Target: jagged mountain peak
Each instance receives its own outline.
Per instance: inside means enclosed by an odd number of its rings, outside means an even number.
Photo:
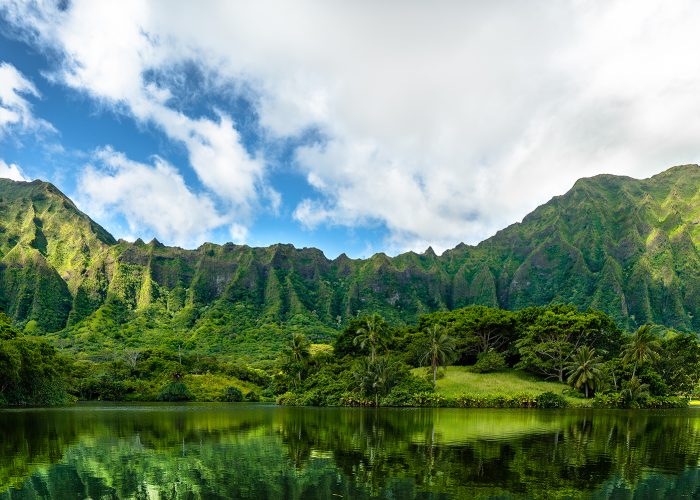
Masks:
[[[330,261],[320,250],[280,243],[264,249],[244,245],[203,243],[196,251],[164,246],[156,240],[118,243],[51,184],[39,181],[25,183],[0,179],[0,306],[21,326],[33,321],[43,330],[53,330],[80,323],[115,299],[137,316],[156,304],[176,321],[180,310],[188,310],[187,328],[216,335],[268,321],[282,323],[307,317],[309,328],[334,328],[358,314],[378,311],[391,321],[408,322],[422,312],[478,304],[514,308],[558,302],[603,309],[625,327],[653,321],[686,330],[700,328],[700,166],[680,165],[647,179],[602,175],[579,180],[568,192],[554,198],[515,223],[476,246],[460,244],[438,257],[430,247],[421,254],[410,252],[392,258],[380,252],[367,259],[350,259],[345,253]],[[244,327],[234,318],[250,318]]]

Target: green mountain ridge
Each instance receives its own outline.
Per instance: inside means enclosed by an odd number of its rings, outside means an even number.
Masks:
[[[158,340],[216,352],[234,352],[243,344],[249,346],[262,341],[277,342],[287,330],[299,330],[317,339],[327,338],[357,314],[378,312],[395,324],[412,322],[422,313],[477,304],[511,309],[560,302],[601,309],[628,329],[651,321],[686,331],[700,328],[700,166],[684,164],[645,180],[609,175],[581,179],[565,194],[554,198],[517,222],[475,246],[461,244],[438,257],[430,248],[421,255],[411,251],[392,258],[380,253],[366,259],[350,259],[344,254],[330,261],[319,249],[279,244],[260,249],[243,245],[206,243],[194,250],[163,246],[156,239],[149,243],[117,241],[51,184],[39,181],[26,183],[0,179],[0,307],[22,328],[40,333],[56,332],[65,346],[79,346],[81,342],[125,342],[129,344]]]

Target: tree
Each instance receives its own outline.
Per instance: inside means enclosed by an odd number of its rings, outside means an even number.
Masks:
[[[423,354],[420,360],[421,365],[429,362],[432,370],[433,378],[433,384],[436,384],[438,366],[443,366],[449,363],[454,355],[455,349],[455,344],[453,339],[446,332],[444,326],[436,324],[428,328],[428,336],[422,349]]]
[[[656,367],[659,373],[670,387],[677,393],[690,394],[700,385],[700,343],[696,334],[684,333],[674,333],[662,342],[662,355]]]
[[[589,398],[589,389],[595,390],[602,376],[602,368],[603,364],[601,358],[596,356],[595,349],[587,346],[582,346],[575,353],[572,360],[568,363],[567,368],[569,375],[567,382],[579,390],[584,387],[585,397]]]
[[[482,306],[472,306],[465,309],[464,321],[457,321],[455,328],[464,332],[464,341],[468,350],[477,354],[494,350],[499,351],[512,339],[514,332],[514,316],[510,311]]]
[[[282,368],[284,372],[292,376],[295,380],[295,386],[302,382],[303,374],[307,367],[311,356],[310,351],[310,343],[306,337],[300,333],[294,333],[290,341],[284,349],[282,355]]]
[[[378,406],[379,397],[388,394],[396,382],[398,371],[397,366],[385,357],[378,357],[374,359],[368,358],[361,359],[355,366],[353,373],[355,379],[359,390],[365,396],[373,397],[375,406]]]
[[[637,405],[639,401],[649,397],[648,384],[641,383],[641,381],[635,376],[633,376],[630,381],[624,384],[622,393],[628,405],[633,407]]]
[[[357,329],[353,342],[354,345],[358,345],[363,349],[369,346],[370,352],[370,361],[375,362],[377,349],[385,345],[387,334],[387,328],[386,324],[381,316],[375,313],[367,318],[364,322],[363,326]]]
[[[647,324],[640,327],[631,337],[622,350],[622,359],[624,364],[634,363],[631,379],[635,378],[638,365],[642,364],[648,361],[652,362],[659,359],[661,347],[659,340],[655,336],[651,325]]]
[[[17,337],[19,333],[12,325],[12,319],[4,313],[0,311],[0,340],[8,340]]]
[[[559,382],[563,382],[567,367],[574,354],[580,346],[588,344],[590,335],[595,332],[586,314],[577,312],[574,308],[562,307],[549,309],[537,317],[531,325],[525,330],[524,335],[516,344],[521,355],[521,360],[517,366],[544,375],[548,378],[556,378]]]

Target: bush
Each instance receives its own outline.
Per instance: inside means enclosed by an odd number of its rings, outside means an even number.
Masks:
[[[157,397],[157,401],[178,402],[193,400],[193,396],[189,391],[184,383],[180,382],[171,382],[162,388]]]
[[[633,408],[656,409],[685,408],[688,406],[688,399],[684,397],[671,396],[665,397],[649,397],[642,400],[634,401],[630,401],[624,394],[617,392],[602,394],[596,394],[593,400],[593,408]]]
[[[533,408],[537,406],[536,396],[523,393],[512,395],[494,394],[482,395],[464,394],[457,396],[454,401],[454,406],[465,408]]]
[[[223,398],[223,401],[230,402],[239,402],[243,401],[243,395],[242,391],[238,388],[233,386],[228,386],[225,390]]]
[[[502,353],[492,350],[491,350],[478,354],[477,362],[472,367],[472,371],[476,373],[488,373],[500,371],[506,369],[507,365],[504,357]]]
[[[550,392],[545,392],[537,396],[536,400],[537,408],[565,408],[569,406],[567,401],[564,396]]]
[[[593,408],[626,408],[625,400],[622,394],[618,392],[613,392],[604,394],[596,393],[593,399],[592,404]]]
[[[245,401],[252,402],[258,402],[260,401],[260,397],[255,391],[251,390],[245,396]]]
[[[666,397],[652,397],[647,400],[644,406],[646,408],[658,409],[681,408],[687,408],[689,401],[689,399],[685,397],[668,396]]]
[[[408,375],[399,382],[397,384],[381,402],[382,406],[415,406],[414,399],[414,395],[418,393],[433,393],[433,386],[432,382],[422,378],[411,375]]]

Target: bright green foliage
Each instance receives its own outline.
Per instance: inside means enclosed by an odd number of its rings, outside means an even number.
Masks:
[[[363,261],[342,255],[330,261],[317,249],[296,249],[290,245],[275,245],[267,248],[206,244],[193,251],[167,247],[156,241],[117,242],[49,183],[0,180],[0,305],[21,329],[31,321],[30,330],[37,333],[65,330],[66,346],[80,351],[95,351],[97,345],[128,342],[146,347],[156,342],[175,344],[184,339],[189,350],[247,356],[251,360],[274,359],[291,328],[315,341],[327,342],[358,316],[379,313],[393,324],[409,324],[425,313],[475,305],[513,309],[558,302],[604,310],[623,327],[634,328],[651,321],[685,331],[700,330],[700,228],[697,224],[699,166],[678,166],[645,181],[604,175],[578,181],[569,192],[538,208],[523,220],[474,247],[461,245],[438,256],[430,249],[421,255],[411,252],[392,258],[379,254]],[[498,351],[513,341],[503,334],[511,328],[488,329],[476,322],[467,322],[456,339],[475,355],[493,348]],[[106,329],[95,314],[113,300],[122,304],[126,311]],[[474,317],[492,326],[500,322],[481,314]]]
[[[697,341],[677,331],[700,331],[700,227],[698,221],[700,166],[676,167],[645,181],[604,175],[580,181],[567,193],[538,208],[523,220],[474,247],[462,244],[438,257],[430,248],[422,254],[410,252],[392,258],[380,253],[368,259],[326,258],[319,250],[279,244],[267,248],[206,244],[194,250],[167,247],[156,241],[117,242],[52,185],[37,181],[26,184],[0,179],[0,308],[10,317],[0,317],[5,401],[48,400],[61,393],[65,377],[73,395],[84,399],[153,400],[178,372],[196,399],[223,398],[226,387],[238,387],[244,395],[252,391],[268,399],[294,388],[291,399],[312,404],[337,404],[345,398],[367,398],[353,374],[353,360],[367,355],[372,363],[386,356],[388,366],[418,365],[428,328],[441,324],[455,341],[456,364],[471,365],[495,354],[507,364],[562,381],[577,349],[586,345],[604,357],[606,370],[597,391],[620,390],[622,381],[637,378],[655,398],[698,390]],[[334,344],[334,354],[320,353],[286,366],[286,379],[274,371],[289,338],[304,335],[311,343]],[[677,333],[640,345],[623,347],[617,323],[628,330],[650,322],[676,328]],[[43,335],[51,344],[70,354],[66,375],[51,370],[56,355],[32,335]],[[36,361],[37,387],[26,386],[26,368]],[[372,404],[379,404],[392,393],[391,389],[374,390]],[[366,370],[387,380],[378,364]],[[216,393],[204,390],[204,378],[216,386]],[[396,388],[410,379],[403,375],[397,377]],[[669,356],[684,360],[673,366]]]

